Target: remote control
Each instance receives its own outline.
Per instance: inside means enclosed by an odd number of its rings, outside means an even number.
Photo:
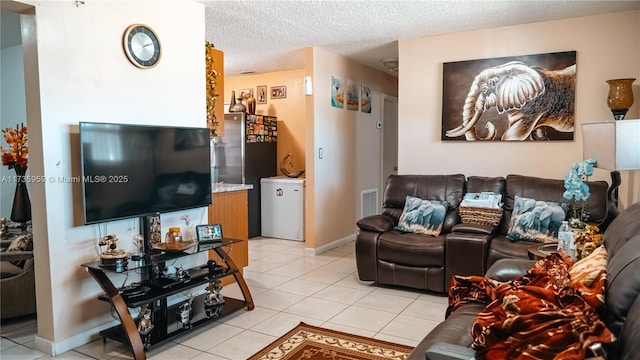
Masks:
[[[433,345],[425,352],[425,356],[426,360],[475,360],[475,350],[462,346],[448,343],[438,342]]]

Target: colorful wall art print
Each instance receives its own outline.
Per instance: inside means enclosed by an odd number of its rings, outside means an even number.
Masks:
[[[574,140],[574,112],[576,77],[576,51],[562,52],[443,63],[443,74],[442,140],[484,141],[527,141]]]
[[[344,108],[344,83],[342,77],[338,76],[332,75],[331,80],[331,106],[338,108]]]
[[[361,95],[361,112],[366,113],[371,113],[371,89],[370,85],[363,82],[362,84]]]
[[[358,111],[359,103],[359,89],[358,84],[354,79],[349,78],[347,82],[347,109],[349,110]]]

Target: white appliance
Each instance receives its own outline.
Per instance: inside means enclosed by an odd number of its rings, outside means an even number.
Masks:
[[[291,178],[284,176],[261,178],[261,236],[267,237],[277,238],[300,241],[304,241],[304,195],[305,179]]]

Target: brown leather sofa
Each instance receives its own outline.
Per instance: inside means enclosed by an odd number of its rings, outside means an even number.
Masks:
[[[357,222],[356,256],[357,268],[360,280],[441,292],[446,292],[452,275],[484,275],[489,266],[501,258],[528,258],[527,248],[532,243],[523,241],[511,242],[506,236],[516,195],[545,201],[566,202],[563,196],[564,190],[564,180],[538,178],[530,176],[510,175],[506,177],[486,177],[472,176],[468,178],[460,174],[448,175],[391,175],[386,182],[382,214],[365,217]],[[426,235],[402,232],[394,229],[402,213],[407,195],[432,200],[448,201],[448,208],[441,234],[436,237]],[[466,192],[475,192],[491,191],[503,195],[503,215],[500,225],[496,227],[461,223],[458,208]],[[603,231],[617,213],[609,202],[607,192],[608,184],[603,181],[588,182],[591,193],[587,206],[591,222],[599,225]]]
[[[35,284],[34,263],[32,245],[29,245],[28,250],[16,251],[6,251],[0,252],[0,319],[5,319],[32,314],[36,313],[36,301]],[[4,248],[10,246],[13,240],[8,240],[0,239],[0,245]],[[28,243],[32,244],[31,237]]]
[[[442,292],[446,291],[445,274],[445,241],[447,236],[459,221],[458,207],[463,198],[465,186],[465,176],[460,174],[454,175],[391,175],[386,182],[382,214],[365,217],[357,223],[359,229],[356,242],[356,257],[358,274],[361,280]],[[448,201],[448,208],[440,235],[436,237],[428,235],[401,232],[393,229],[398,223],[404,208],[405,200],[407,195],[431,200]]]
[[[640,202],[629,207],[613,220],[604,235],[604,245],[608,250],[607,277],[605,292],[606,309],[603,320],[618,340],[607,349],[608,359],[625,360],[637,360],[640,353]],[[471,328],[476,316],[485,306],[475,303],[468,303],[461,306],[449,315],[447,319],[435,327],[418,345],[409,356],[407,360],[424,360],[426,350],[436,343],[442,342],[471,348],[472,341]],[[522,259],[499,259],[491,266],[485,276],[495,279],[505,281],[517,276],[521,276],[533,265],[533,261]]]

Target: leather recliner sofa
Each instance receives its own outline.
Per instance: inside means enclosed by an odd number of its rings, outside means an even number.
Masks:
[[[617,339],[612,345],[607,347],[607,358],[619,360],[637,360],[640,352],[640,201],[627,208],[611,222],[604,234],[604,242],[608,255],[605,291],[605,312],[601,318]],[[424,360],[426,351],[437,343],[444,343],[467,347],[471,347],[473,340],[471,329],[477,314],[484,309],[484,304],[469,302],[460,306],[430,332],[408,356],[407,360]],[[525,274],[533,265],[535,261],[522,259],[499,259],[491,266],[485,276],[497,280],[506,281]]]
[[[505,178],[472,176],[468,178],[461,174],[447,175],[392,175],[386,180],[382,213],[366,217],[357,222],[356,255],[357,268],[360,280],[441,292],[447,292],[452,275],[484,275],[489,266],[500,258],[528,258],[527,248],[533,243],[524,241],[512,242],[506,236],[516,196],[563,203],[564,181],[519,175],[509,175]],[[448,201],[448,207],[441,233],[437,237],[394,230],[403,211],[407,195],[430,200]],[[503,195],[503,215],[499,226],[494,226],[461,223],[458,209],[465,193],[475,193],[489,191]],[[603,232],[617,212],[610,203],[607,195],[608,185],[605,181],[589,181],[591,195],[586,210],[590,215],[589,222],[598,224]]]

